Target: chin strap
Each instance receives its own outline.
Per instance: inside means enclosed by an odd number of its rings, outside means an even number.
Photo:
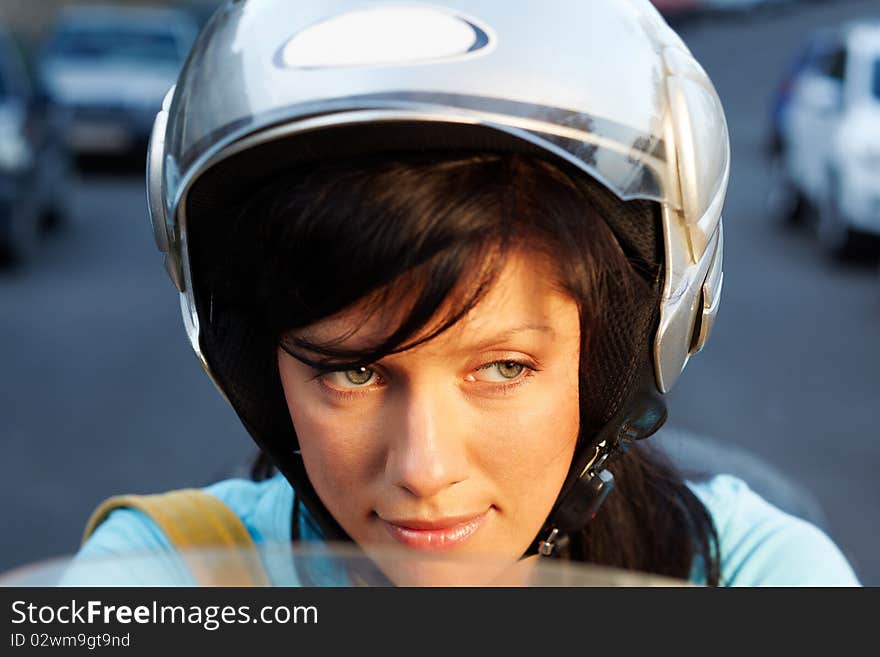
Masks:
[[[538,553],[542,556],[552,556],[559,548],[563,549],[568,545],[570,533],[583,527],[595,517],[614,485],[614,475],[604,467],[612,451],[603,440],[595,449],[592,457],[575,481],[554,514],[551,528],[547,537],[538,543]]]

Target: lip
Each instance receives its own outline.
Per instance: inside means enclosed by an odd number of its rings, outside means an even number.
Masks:
[[[394,540],[408,547],[428,551],[440,551],[452,549],[466,542],[479,530],[488,518],[489,514],[489,509],[481,513],[464,516],[448,517],[437,519],[390,519],[380,518],[387,531]]]

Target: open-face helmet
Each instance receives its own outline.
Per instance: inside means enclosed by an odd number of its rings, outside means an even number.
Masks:
[[[518,152],[552,160],[603,189],[611,200],[603,216],[626,251],[657,262],[657,299],[642,314],[617,317],[621,330],[639,331],[638,362],[607,364],[617,374],[609,394],[606,425],[577,453],[560,504],[582,479],[599,491],[604,483],[596,477],[611,445],[652,434],[666,418],[661,396],[672,388],[690,357],[705,346],[718,310],[722,279],[722,209],[729,173],[729,141],[722,105],[706,73],[648,0],[547,1],[441,0],[432,3],[349,0],[226,0],[202,32],[155,122],[148,155],[148,200],[155,237],[180,298],[187,334],[206,371],[330,536],[342,533],[314,494],[283,419],[275,419],[282,394],[250,386],[244,380],[262,375],[248,370],[247,355],[228,356],[229,343],[247,344],[247,329],[211,330],[217,319],[201,266],[210,256],[210,235],[265,179],[313,160],[422,151]],[[593,507],[584,503],[562,511],[561,532],[571,531]],[[629,212],[629,202],[650,202],[656,212]]]

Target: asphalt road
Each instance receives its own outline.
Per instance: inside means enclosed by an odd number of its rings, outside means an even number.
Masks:
[[[251,456],[251,441],[203,373],[188,346],[179,317],[179,304],[152,242],[139,167],[117,175],[92,172],[81,177],[71,199],[71,219],[67,229],[46,243],[37,262],[22,272],[0,272],[0,503],[6,523],[0,548],[0,569],[74,551],[89,511],[104,497],[123,492],[150,492],[204,484],[227,475]],[[880,278],[873,263],[838,266],[826,260],[808,233],[782,230],[766,217],[767,166],[762,154],[770,94],[784,65],[808,30],[844,19],[880,13],[880,2],[833,2],[752,20],[700,21],[681,26],[681,32],[714,79],[728,113],[733,151],[731,187],[725,214],[725,287],[719,319],[709,347],[693,360],[669,399],[672,425],[745,447],[812,490],[824,508],[832,536],[848,555],[866,584],[880,585],[880,484],[875,474],[880,458],[876,413],[880,396]]]
[[[670,398],[671,423],[748,448],[814,491],[827,515],[830,533],[850,558],[865,584],[880,585],[880,482],[875,474],[880,460],[876,413],[880,405],[880,281],[875,262],[862,262],[841,267],[824,256],[809,230],[793,231],[783,229],[766,215],[765,202],[769,188],[768,166],[763,154],[771,94],[788,59],[811,30],[853,18],[880,15],[880,2],[832,2],[760,20],[686,25],[681,34],[714,80],[728,115],[732,149],[731,187],[725,209],[724,289],[718,322],[708,348],[692,360]]]

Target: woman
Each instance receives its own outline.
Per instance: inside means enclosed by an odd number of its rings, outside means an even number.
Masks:
[[[539,554],[718,584],[847,584],[856,580],[840,552],[818,529],[775,510],[730,476],[686,483],[656,454],[637,443],[659,429],[666,417],[663,399],[691,355],[705,344],[717,311],[721,282],[721,212],[729,168],[726,127],[720,105],[706,74],[647,2],[604,0],[590,3],[551,3],[541,15],[527,16],[488,2],[448,3],[443,7],[333,3],[226,3],[206,29],[156,123],[148,167],[152,220],[171,277],[181,294],[184,320],[195,351],[262,450],[261,471],[281,471],[262,483],[225,481],[207,491],[228,505],[255,540],[351,540],[374,554],[379,567],[397,583],[443,583],[448,571],[423,568],[401,574],[375,550],[392,545],[414,554],[498,554],[508,563]],[[109,515],[82,550],[85,556],[141,547],[170,547],[167,537],[143,512],[124,508]]]

